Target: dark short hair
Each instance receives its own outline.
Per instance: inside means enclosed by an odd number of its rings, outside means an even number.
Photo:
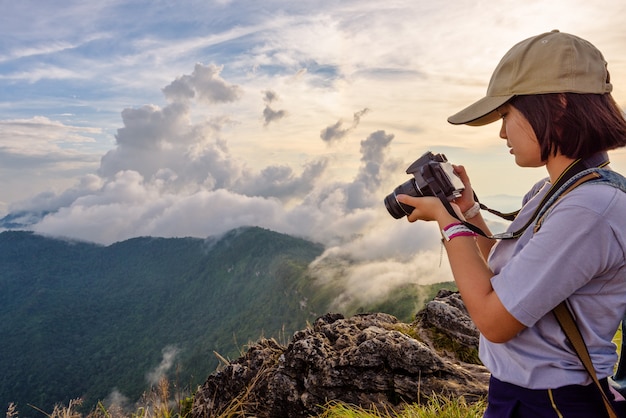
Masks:
[[[529,122],[535,133],[541,147],[541,157],[545,162],[550,154],[555,155],[559,151],[567,157],[576,159],[588,157],[597,152],[615,149],[626,145],[626,118],[610,94],[549,93],[551,94],[523,95],[514,97],[509,103],[523,114]]]

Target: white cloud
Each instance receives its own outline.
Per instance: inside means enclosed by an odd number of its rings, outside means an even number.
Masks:
[[[92,136],[101,133],[100,128],[85,127],[66,125],[60,122],[51,120],[46,117],[37,116],[27,119],[0,120],[0,143],[5,148],[9,148],[18,153],[28,154],[45,153],[59,150],[59,145],[66,144],[75,144],[96,142]]]
[[[213,64],[208,65],[196,64],[192,74],[181,76],[163,89],[165,96],[171,101],[184,103],[196,96],[200,100],[210,103],[232,102],[238,99],[240,95],[240,88],[235,85],[230,85],[220,77],[220,73],[224,67],[219,67]]]
[[[161,379],[165,377],[172,367],[180,351],[177,347],[171,346],[166,346],[162,351],[162,359],[159,365],[155,367],[152,371],[148,372],[146,376],[146,379],[148,383],[154,386],[158,385]]]

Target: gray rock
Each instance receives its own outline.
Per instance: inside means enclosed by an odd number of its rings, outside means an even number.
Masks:
[[[317,319],[311,327],[295,333],[290,343],[285,347],[270,339],[263,339],[252,345],[244,355],[210,376],[195,396],[192,413],[195,418],[216,417],[229,412],[234,415],[265,417],[306,417],[320,413],[327,402],[335,401],[382,410],[399,410],[407,403],[418,403],[433,394],[442,394],[452,397],[463,396],[470,401],[486,395],[489,375],[482,365],[469,363],[467,359],[476,358],[478,332],[470,319],[458,293],[443,291],[416,316],[416,321],[411,324],[400,323],[395,317],[382,313],[361,314],[346,318],[340,314],[327,314]],[[457,355],[458,351],[466,352],[462,357]]]

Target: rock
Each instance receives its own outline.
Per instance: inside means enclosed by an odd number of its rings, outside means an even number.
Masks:
[[[436,342],[445,337],[444,345],[448,348],[442,348],[445,352],[458,359],[478,363],[478,354],[479,332],[470,317],[459,293],[446,290],[441,290],[433,300],[427,303],[425,308],[416,315],[416,322],[414,326],[418,329],[430,331],[426,339]]]
[[[471,321],[458,294],[443,291],[416,316],[416,321],[411,324],[400,323],[395,317],[382,313],[361,314],[346,318],[340,314],[327,314],[317,319],[312,327],[295,333],[289,345],[285,347],[270,339],[263,339],[252,345],[244,355],[210,376],[195,396],[192,412],[194,418],[216,417],[227,414],[263,417],[306,417],[319,414],[327,402],[334,401],[383,410],[399,410],[407,403],[417,403],[433,394],[443,394],[451,397],[480,398],[486,395],[489,375],[484,366],[469,363],[467,359],[476,358],[478,332]],[[463,352],[473,352],[475,356],[464,354],[460,359],[456,354],[456,347],[461,347]]]

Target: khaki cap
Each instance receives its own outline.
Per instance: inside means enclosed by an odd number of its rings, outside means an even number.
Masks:
[[[492,75],[485,97],[447,119],[452,124],[465,124],[478,127],[500,119],[496,109],[517,95],[524,95],[567,92],[578,93],[604,94],[612,91],[607,68],[607,63],[598,49],[587,41],[575,36],[555,30],[527,39],[515,45],[505,54]]]

